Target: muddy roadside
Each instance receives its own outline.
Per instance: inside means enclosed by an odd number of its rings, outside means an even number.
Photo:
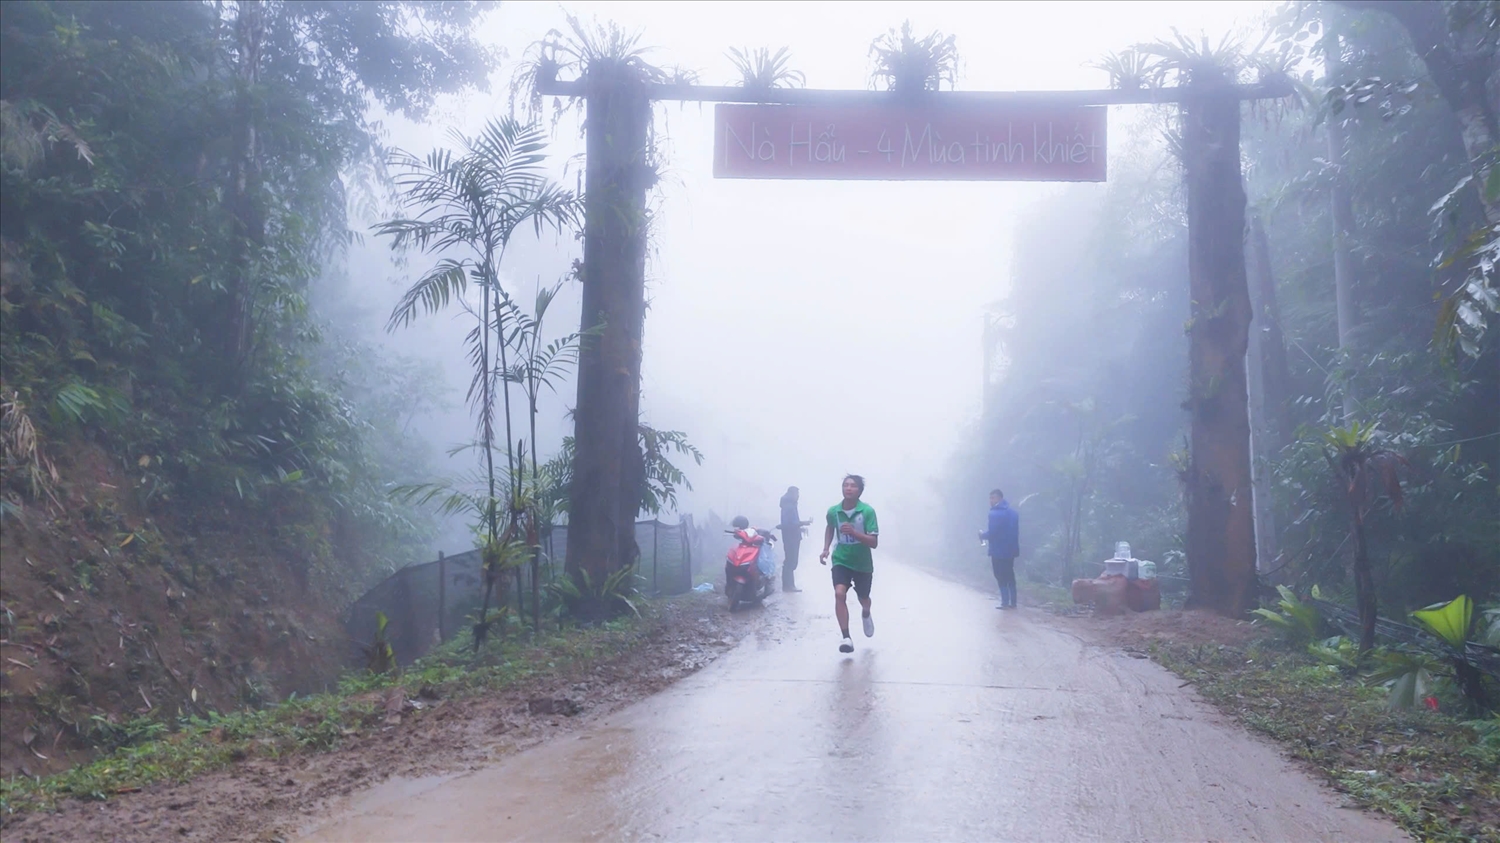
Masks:
[[[375,715],[366,727],[350,730],[329,751],[297,751],[269,757],[249,756],[181,783],[162,783],[102,800],[65,799],[52,811],[29,811],[6,819],[2,828],[7,842],[77,839],[140,840],[277,840],[289,838],[300,824],[329,801],[395,776],[412,777],[466,771],[591,724],[699,669],[779,617],[776,604],[729,614],[715,594],[691,594],[655,602],[631,631],[629,639],[551,671],[543,671],[497,689],[466,693],[429,687],[395,687],[371,694]]]

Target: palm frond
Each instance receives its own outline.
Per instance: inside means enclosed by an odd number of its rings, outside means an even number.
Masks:
[[[668,82],[669,74],[648,62],[645,56],[655,48],[641,45],[641,31],[627,31],[614,22],[601,23],[594,19],[585,24],[577,15],[567,14],[568,33],[555,29],[549,30],[541,40],[530,45],[522,55],[517,74],[512,79],[509,95],[511,111],[515,112],[518,101],[524,104],[523,113],[533,121],[541,116],[543,99],[537,87],[539,81],[561,75],[582,76],[591,68],[612,72],[623,72],[642,82]],[[566,104],[558,100],[554,112],[554,125],[564,112],[581,105],[581,100]],[[680,70],[670,76],[681,82],[684,74]]]
[[[1160,60],[1138,49],[1126,49],[1119,52],[1111,52],[1098,61],[1090,63],[1089,66],[1102,70],[1109,74],[1111,87],[1120,90],[1135,90],[1160,87],[1165,69],[1161,64]]]
[[[407,290],[391,313],[386,326],[388,332],[407,326],[420,314],[430,315],[446,308],[453,297],[462,296],[466,289],[469,273],[468,268],[463,262],[445,258]]]
[[[740,85],[748,89],[759,90],[769,90],[777,88],[800,88],[806,86],[806,77],[802,72],[790,68],[790,52],[788,47],[781,47],[773,55],[768,48],[745,49],[731,48],[729,55],[740,76]]]
[[[1190,82],[1195,76],[1220,75],[1235,81],[1246,65],[1246,58],[1234,37],[1227,33],[1215,46],[1205,33],[1195,42],[1173,27],[1173,40],[1161,39],[1155,42],[1137,45],[1134,50],[1149,59],[1154,59],[1162,73],[1174,73],[1182,83]]]
[[[939,90],[945,81],[951,89],[955,85],[959,62],[959,57],[954,36],[935,31],[922,38],[915,37],[912,32],[911,22],[907,19],[898,30],[893,29],[874,40],[870,48],[870,54],[874,61],[871,82],[895,93],[908,94]]]

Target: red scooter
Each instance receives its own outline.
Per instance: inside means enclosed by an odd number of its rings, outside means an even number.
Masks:
[[[760,602],[772,592],[771,578],[763,575],[759,562],[763,549],[776,541],[774,535],[768,530],[747,527],[724,531],[736,537],[738,544],[730,549],[726,558],[725,589],[729,610],[733,611],[742,603]]]

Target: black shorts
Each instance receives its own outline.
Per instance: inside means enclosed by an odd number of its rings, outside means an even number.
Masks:
[[[872,572],[866,572],[856,571],[842,565],[834,564],[832,568],[832,579],[834,585],[852,586],[860,599],[869,599],[872,581]]]

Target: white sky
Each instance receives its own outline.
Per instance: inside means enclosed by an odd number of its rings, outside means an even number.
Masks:
[[[915,530],[929,502],[922,500],[981,401],[981,308],[1001,295],[1008,283],[1013,226],[1026,207],[1058,187],[1028,183],[715,181],[711,176],[712,106],[669,106],[657,121],[670,150],[655,250],[648,265],[649,297],[643,383],[646,419],[659,427],[686,430],[708,457],[683,510],[775,519],[775,501],[788,484],[803,488],[803,517],[835,501],[844,471],[867,475],[869,502],[898,511],[882,516],[889,534],[899,512]],[[960,90],[1096,89],[1108,86],[1104,72],[1086,66],[1108,52],[1180,32],[1217,38],[1273,7],[1261,2],[583,2],[565,4],[568,11],[640,30],[656,64],[693,67],[707,85],[733,82],[729,47],[790,47],[793,63],[815,88],[869,88],[869,43],[909,16],[919,35],[935,29],[955,35],[962,58]],[[442,140],[449,124],[471,132],[505,111],[509,78],[524,48],[553,28],[566,30],[563,7],[543,2],[504,2],[486,29],[509,53],[491,92],[445,106],[430,127],[391,123],[391,142],[421,153]],[[551,280],[566,270],[577,246],[548,242],[519,249],[511,266],[515,278]],[[458,323],[438,321],[417,334],[428,352],[451,340],[449,371],[459,373]],[[563,160],[580,149],[576,122],[564,121],[556,139],[556,155]],[[577,326],[577,297],[558,300],[557,327]],[[1118,151],[1131,113],[1113,109],[1110,150]],[[395,284],[378,284],[374,299],[395,298]],[[571,386],[560,403],[573,405]]]

